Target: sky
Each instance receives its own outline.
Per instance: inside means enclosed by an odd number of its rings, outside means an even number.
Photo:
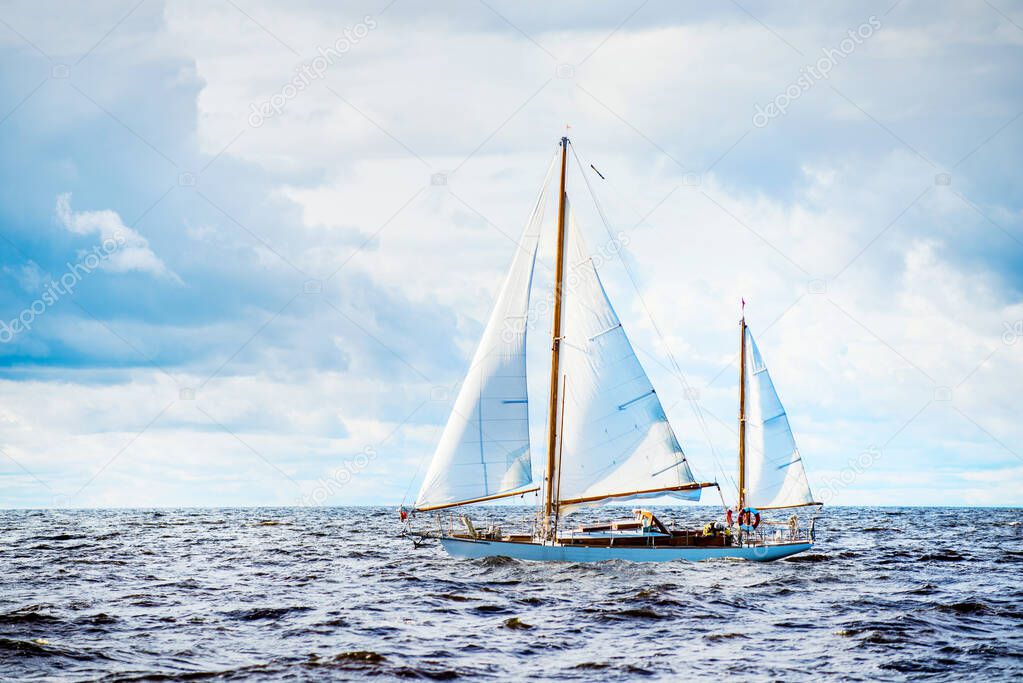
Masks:
[[[397,504],[414,496],[560,137],[567,132],[582,164],[569,173],[568,192],[590,245],[606,244],[609,230],[625,245],[600,266],[607,288],[699,479],[734,479],[740,301],[787,410],[816,497],[831,505],[1023,505],[1023,426],[1018,405],[1023,357],[1023,2],[857,2],[808,8],[801,3],[562,2],[301,2],[124,0],[98,3],[0,2],[0,507],[71,507]],[[550,328],[540,319],[530,329],[540,344]],[[595,210],[585,181],[591,184],[609,224]]]

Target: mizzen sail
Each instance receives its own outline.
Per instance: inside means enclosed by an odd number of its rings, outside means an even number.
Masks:
[[[745,333],[747,346],[745,375],[746,379],[746,427],[745,437],[746,503],[761,508],[790,507],[812,504],[813,500],[806,474],[785,410],[776,392],[766,365],[747,326]]]

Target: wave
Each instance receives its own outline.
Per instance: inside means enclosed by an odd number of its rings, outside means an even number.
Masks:
[[[59,533],[60,534],[38,536],[27,539],[30,541],[57,541],[80,540],[89,540],[89,536],[77,534]]]
[[[6,613],[0,613],[0,624],[6,625],[27,624],[49,624],[60,623],[60,619],[43,611],[51,606],[46,605],[33,605],[14,610]]]
[[[745,634],[731,632],[733,633],[717,633],[707,634],[702,637],[709,642],[719,642],[739,639],[744,640],[748,640],[749,636]]]
[[[435,594],[437,593],[427,596],[454,602],[471,602],[477,599],[461,593],[445,593]]]
[[[499,605],[485,604],[486,605],[481,605],[471,608],[471,611],[481,614],[504,614],[511,611],[508,607]]]
[[[229,618],[244,621],[271,620],[278,620],[288,616],[311,611],[313,608],[305,606],[295,606],[291,607],[263,607],[234,610],[223,613]]]
[[[790,563],[814,563],[830,561],[831,557],[825,554],[816,553],[803,553],[805,554],[794,555],[784,559],[783,562]]]
[[[351,651],[338,654],[333,657],[333,661],[341,661],[377,664],[388,660],[385,656],[373,651]]]
[[[602,611],[601,614],[607,618],[627,620],[635,619],[644,620],[660,620],[668,617],[649,608],[633,608],[613,611]]]
[[[954,550],[948,549],[923,555],[918,558],[918,562],[957,562],[966,561],[970,559]]]
[[[502,625],[503,627],[515,630],[526,630],[531,629],[534,627],[527,623],[523,622],[517,617],[512,617],[505,620]]]
[[[31,640],[22,640],[0,637],[0,653],[5,656],[0,657],[0,664],[6,660],[23,658],[32,659],[60,658],[84,662],[99,661],[109,661],[109,657],[99,652],[74,649],[64,646],[55,645],[42,638],[38,638]]]
[[[963,615],[975,615],[986,614],[990,612],[990,608],[984,603],[976,601],[965,601],[955,603],[935,605],[935,609],[939,611]]]
[[[502,556],[491,556],[476,561],[479,566],[489,568],[493,568],[515,566],[521,564],[520,561],[513,558]]]
[[[4,638],[0,637],[0,651],[10,656],[44,657],[59,656],[59,653],[56,649],[48,647],[46,642],[19,640]]]

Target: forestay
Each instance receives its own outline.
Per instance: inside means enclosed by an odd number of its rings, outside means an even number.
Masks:
[[[701,489],[667,492],[663,489],[693,484],[693,477],[682,449],[666,417],[664,409],[633,348],[606,293],[570,212],[568,238],[561,361],[564,402],[556,478],[562,513],[585,504],[597,504],[611,499],[620,500],[666,496],[698,501]]]
[[[813,500],[802,461],[784,409],[776,392],[769,373],[751,333],[747,327],[746,332],[746,474],[747,488],[746,501],[756,507],[788,507],[812,504]]]
[[[521,238],[513,261],[442,435],[415,503],[415,509],[433,508],[477,500],[515,491],[531,482],[531,472],[526,369],[526,326],[531,283],[553,161],[539,197]]]

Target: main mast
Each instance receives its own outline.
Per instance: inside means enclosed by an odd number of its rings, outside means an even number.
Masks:
[[[567,149],[570,140],[564,136],[561,140],[562,151],[556,249],[556,255],[552,339],[552,354],[550,384],[550,402],[548,416],[548,429],[547,462],[545,474],[545,496],[544,531],[551,531],[551,517],[556,514],[557,504],[554,484],[556,463],[555,453],[558,439],[559,371],[562,312],[562,299],[565,236],[566,184]]]
[[[746,327],[744,313],[740,322],[741,340],[740,367],[739,427],[738,468],[738,509],[740,513],[746,507],[745,460],[745,450],[746,412],[745,408],[746,394]]]

